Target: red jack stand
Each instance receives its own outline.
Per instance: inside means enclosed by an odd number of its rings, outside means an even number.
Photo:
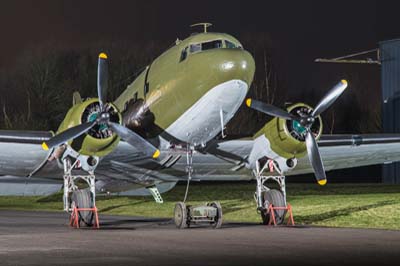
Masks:
[[[289,213],[289,217],[287,225],[291,224],[293,226],[295,225],[293,217],[293,214],[291,205],[289,204],[288,203],[286,207],[274,207],[271,203],[268,208],[268,209],[270,216],[269,222],[268,225],[272,225],[272,223],[275,227],[277,224],[276,222],[274,210],[285,210]]]
[[[74,207],[71,214],[70,219],[70,226],[76,228],[80,228],[79,221],[79,211],[92,211],[95,216],[95,223],[93,224],[93,228],[97,229],[101,228],[99,226],[98,211],[96,207],[92,208],[78,208]]]

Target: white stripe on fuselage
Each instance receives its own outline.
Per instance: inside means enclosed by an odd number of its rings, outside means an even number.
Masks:
[[[223,123],[225,126],[238,110],[246,95],[248,87],[246,83],[240,80],[231,80],[220,84],[211,89],[203,96],[181,116],[170,126],[166,130],[166,132],[175,138],[184,142],[190,143],[196,146],[197,145],[205,144],[221,132],[221,120],[220,113],[222,108],[223,116]]]

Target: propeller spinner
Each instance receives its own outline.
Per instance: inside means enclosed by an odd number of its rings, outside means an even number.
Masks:
[[[58,134],[42,144],[43,149],[47,150],[55,147],[67,142],[72,139],[74,139],[87,132],[92,128],[97,125],[107,126],[112,132],[116,134],[131,145],[144,152],[153,158],[157,158],[161,152],[150,143],[134,132],[124,126],[110,120],[109,108],[107,108],[106,100],[108,81],[108,72],[107,55],[104,53],[100,53],[98,59],[98,66],[97,89],[100,107],[100,111],[97,115],[95,121],[90,121],[68,129]]]
[[[346,80],[341,80],[338,84],[333,87],[322,99],[317,105],[315,109],[308,113],[303,113],[297,116],[272,105],[248,98],[246,101],[246,105],[251,108],[274,117],[277,117],[282,119],[296,121],[300,127],[305,128],[305,140],[309,161],[312,166],[317,180],[320,185],[325,185],[327,181],[325,171],[316,140],[312,132],[311,128],[319,115],[324,111],[329,108],[344,91],[347,87],[348,84]]]

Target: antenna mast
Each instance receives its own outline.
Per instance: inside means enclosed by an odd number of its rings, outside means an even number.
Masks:
[[[203,22],[202,23],[198,23],[190,25],[192,27],[199,26],[203,26],[204,32],[205,33],[207,33],[207,28],[213,25],[211,23]]]

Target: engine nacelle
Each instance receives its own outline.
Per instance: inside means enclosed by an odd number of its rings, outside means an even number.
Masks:
[[[269,140],[271,148],[278,155],[286,159],[303,157],[307,151],[305,141],[306,128],[300,125],[300,123],[294,120],[291,121],[280,118],[274,118],[265,125],[255,136],[256,137],[263,135]],[[300,117],[310,113],[314,110],[309,106],[303,103],[297,103],[287,108],[288,112]],[[312,126],[311,130],[317,140],[321,136],[323,128],[322,127],[322,120],[320,116],[317,116]]]
[[[75,139],[68,142],[68,143],[73,149],[81,154],[101,157],[106,155],[113,151],[119,142],[120,138],[110,130],[106,124],[97,124],[86,133]],[[57,134],[67,129],[83,123],[95,121],[100,112],[100,105],[97,98],[92,98],[74,105],[69,111],[58,129]],[[111,104],[106,104],[107,111],[110,115],[110,121],[117,123],[121,123],[121,115],[115,106]]]

